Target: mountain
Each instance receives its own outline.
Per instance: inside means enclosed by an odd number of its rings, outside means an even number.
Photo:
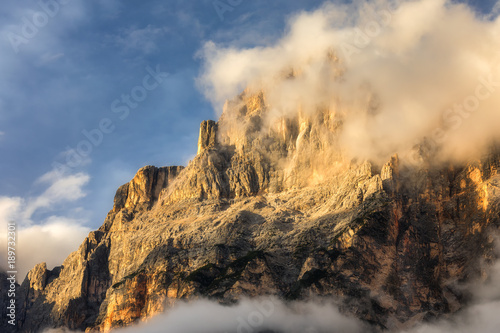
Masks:
[[[36,332],[48,327],[104,331],[128,325],[173,307],[178,300],[207,297],[223,304],[232,304],[243,297],[274,295],[285,300],[305,300],[315,297],[332,297],[338,300],[341,311],[361,319],[376,329],[409,327],[420,321],[445,316],[462,309],[470,295],[460,286],[487,275],[486,264],[494,260],[491,232],[499,229],[500,155],[494,147],[482,159],[460,164],[438,162],[422,145],[414,148],[422,163],[409,163],[395,155],[383,161],[363,161],[352,158],[339,145],[343,124],[341,115],[326,108],[307,113],[299,111],[293,116],[275,115],[264,94],[247,91],[226,104],[220,120],[201,122],[197,156],[185,167],[175,166],[158,168],[151,165],[140,169],[132,180],[117,190],[113,207],[100,228],[90,233],[78,249],[58,267],[49,271],[43,262],[32,269],[20,287],[19,327],[21,332]]]

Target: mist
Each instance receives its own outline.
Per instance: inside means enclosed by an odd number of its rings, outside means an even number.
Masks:
[[[354,318],[348,317],[339,313],[337,307],[331,300],[303,302],[294,302],[290,304],[286,304],[274,297],[266,297],[253,299],[243,299],[235,306],[224,306],[210,300],[199,300],[191,302],[179,302],[173,309],[152,318],[143,323],[126,328],[113,330],[112,332],[121,333],[135,332],[158,333],[245,333],[270,331],[293,333],[318,333],[323,332],[336,333],[354,333],[369,332],[369,327]],[[46,330],[45,333],[66,332],[63,330]]]
[[[198,300],[190,302],[179,302],[174,308],[138,324],[126,328],[111,330],[117,333],[139,332],[148,333],[246,333],[271,332],[302,333],[354,333],[377,332],[373,328],[352,317],[340,313],[334,301],[325,299],[305,302],[294,302],[286,304],[274,297],[265,297],[253,299],[243,299],[235,306],[224,306],[210,300]],[[422,323],[411,329],[394,329],[385,332],[407,333],[497,333],[500,322],[500,261],[493,267],[487,281],[478,286],[468,286],[475,296],[472,303],[467,307],[451,316],[451,318],[430,323]],[[62,333],[71,331],[62,329],[49,329],[43,333]]]
[[[500,138],[498,129],[500,97],[500,19],[491,15],[480,16],[466,5],[443,0],[384,1],[360,2],[350,5],[338,5],[328,2],[314,12],[302,12],[290,18],[285,34],[272,45],[259,45],[249,48],[207,42],[200,54],[204,61],[204,68],[198,80],[199,85],[220,116],[225,101],[233,98],[244,90],[249,94],[264,93],[267,108],[265,118],[267,128],[285,118],[290,119],[312,115],[319,109],[327,109],[333,117],[341,119],[340,147],[347,157],[385,161],[394,153],[409,154],[416,145],[424,143],[438,153],[434,158],[443,161],[453,160],[458,161],[478,157]]]
[[[125,328],[112,330],[117,333],[142,332],[147,333],[246,333],[271,332],[298,333],[354,333],[377,332],[373,328],[353,317],[340,313],[334,299],[326,298],[286,303],[274,297],[261,297],[252,299],[246,298],[232,306],[224,306],[216,302],[204,299],[187,302],[179,302],[172,308],[143,322]],[[500,324],[500,260],[493,265],[484,267],[487,278],[481,282],[464,286],[472,295],[472,300],[470,304],[448,318],[426,323],[422,323],[410,329],[393,329],[385,332],[395,333],[496,333]],[[49,329],[43,333],[62,333],[71,331],[63,329]]]
[[[400,333],[472,333],[476,332],[487,333],[494,333],[499,331],[500,323],[500,260],[498,260],[491,265],[483,264],[483,270],[488,273],[484,275],[484,280],[476,283],[470,284],[464,287],[472,294],[471,303],[457,313],[453,314],[451,318],[446,320],[440,320],[436,322],[419,325],[412,329]],[[496,258],[500,258],[500,239],[497,234],[495,241],[495,254]]]

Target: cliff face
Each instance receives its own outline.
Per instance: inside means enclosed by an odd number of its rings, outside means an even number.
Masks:
[[[342,122],[335,113],[325,110],[288,119],[278,117],[269,121],[264,95],[242,96],[228,104],[219,122],[208,121],[201,124],[198,154],[187,167],[142,168],[132,181],[118,189],[113,207],[100,229],[90,233],[78,250],[70,255],[61,266],[49,272],[42,263],[29,273],[21,288],[20,328],[24,332],[35,332],[45,327],[67,327],[73,329],[106,331],[158,313],[175,304],[176,300],[209,297],[228,304],[244,296],[275,295],[285,299],[306,299],[315,295],[336,297],[341,303],[341,310],[355,315],[379,328],[395,328],[459,310],[468,299],[457,285],[486,275],[479,261],[492,260],[490,232],[500,227],[498,197],[500,155],[493,153],[481,160],[460,166],[420,167],[404,166],[395,155],[383,165],[346,160],[345,154],[337,149],[338,135]]]

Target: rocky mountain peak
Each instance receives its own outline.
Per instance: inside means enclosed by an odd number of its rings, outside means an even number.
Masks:
[[[117,212],[125,208],[131,211],[142,209],[149,209],[158,199],[161,191],[166,188],[175,178],[182,171],[183,167],[176,166],[159,168],[152,166],[147,166],[140,169],[129,183],[122,185],[117,191],[114,200],[113,212]]]
[[[49,271],[44,264],[37,265],[28,275],[21,288],[20,328],[25,332],[34,332],[45,327],[66,327],[72,329],[105,331],[130,324],[169,309],[179,300],[207,297],[229,305],[244,296],[274,295],[284,300],[308,299],[316,296],[336,298],[343,312],[351,314],[379,329],[409,327],[418,318],[433,318],[459,310],[467,300],[456,281],[470,281],[482,274],[479,263],[493,256],[489,232],[500,227],[499,174],[500,154],[496,151],[483,160],[461,165],[442,165],[430,167],[407,167],[396,154],[382,163],[352,160],[339,146],[343,122],[340,114],[325,107],[308,113],[299,108],[291,117],[280,114],[267,105],[264,92],[253,94],[246,92],[227,103],[220,120],[201,122],[197,154],[187,167],[143,167],[130,182],[117,189],[113,207],[100,229],[89,234],[78,250],[71,254],[59,268]]]
[[[27,276],[27,280],[29,281],[29,287],[35,291],[40,292],[38,291],[43,291],[46,285],[48,273],[46,263],[40,263],[30,270]]]
[[[205,120],[200,125],[200,130],[198,144],[198,150],[197,154],[200,154],[203,150],[208,149],[212,149],[216,147],[217,143],[217,127],[218,127],[216,122],[211,120]]]

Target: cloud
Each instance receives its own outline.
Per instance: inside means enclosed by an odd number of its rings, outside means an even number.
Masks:
[[[0,197],[0,221],[7,221],[7,222],[16,217],[16,216],[20,210],[20,208],[23,204],[23,199],[19,197]]]
[[[89,182],[90,178],[88,174],[83,173],[79,173],[72,175],[64,175],[56,171],[51,171],[41,177],[38,181],[38,183],[48,183],[49,187],[39,196],[28,201],[25,212],[26,218],[30,218],[37,209],[44,208],[49,208],[57,204],[67,202],[72,202],[84,197],[86,195],[82,188],[84,186]]]
[[[156,333],[217,333],[222,332],[233,333],[241,333],[262,332],[268,330],[291,333],[319,333],[323,332],[334,333],[356,333],[366,332],[366,326],[356,319],[340,314],[336,306],[330,301],[297,302],[286,304],[275,298],[269,297],[254,299],[244,299],[234,306],[224,306],[208,300],[200,300],[192,302],[182,302],[170,311],[152,318],[145,323],[112,331],[119,333],[135,332]],[[65,330],[51,330],[45,330],[45,333],[65,332]]]
[[[495,264],[487,268],[488,276],[487,280],[482,283],[474,285],[470,285],[468,289],[472,292],[473,298],[472,303],[464,309],[453,315],[451,319],[438,321],[433,323],[423,324],[402,333],[474,333],[478,332],[485,333],[495,333],[499,331],[500,323],[500,260],[497,260]],[[497,257],[500,257],[500,243],[497,239]]]
[[[199,85],[219,113],[226,99],[232,99],[246,88],[249,93],[264,91],[268,107],[265,132],[284,118],[295,118],[314,114],[319,109],[327,109],[332,117],[341,119],[343,125],[339,140],[345,155],[366,159],[385,160],[396,152],[408,152],[425,138],[439,148],[441,159],[465,159],[479,156],[493,140],[500,139],[496,124],[500,123],[500,61],[500,19],[490,20],[477,16],[473,10],[465,5],[441,0],[398,1],[398,6],[394,6],[395,1],[358,2],[358,5],[338,5],[327,3],[317,11],[301,13],[291,18],[284,36],[273,45],[244,48],[236,46],[220,46],[208,41],[203,49],[204,69],[199,78]]]
[[[500,312],[500,301],[474,305],[454,316],[454,320],[442,321],[431,324],[424,324],[414,329],[401,332],[404,333],[474,333],[478,332],[485,333],[496,333],[500,324],[500,319],[498,315]]]
[[[56,61],[64,57],[66,55],[63,53],[53,53],[47,52],[41,56],[40,64],[45,64]]]
[[[46,212],[51,212],[57,209],[60,205],[77,201],[87,195],[83,189],[91,177],[84,173],[70,174],[63,173],[57,170],[53,170],[41,176],[35,183],[36,186],[44,186],[45,190],[38,196],[24,198],[18,197],[0,197],[0,257],[2,257],[2,265],[6,264],[7,252],[7,223],[13,220],[16,224],[16,262],[19,280],[22,281],[28,271],[40,262],[46,262],[49,268],[60,265],[67,256],[76,249],[91,230],[85,226],[86,220],[82,218],[83,213],[76,209],[72,216],[64,216],[50,215],[46,218],[38,219],[34,217],[37,212],[42,209]]]
[[[372,332],[371,328],[357,319],[344,314],[340,313],[337,305],[333,299],[324,298],[307,301],[284,302],[275,297],[261,297],[252,299],[244,298],[235,305],[227,306],[205,299],[189,301],[180,301],[173,307],[163,313],[131,326],[112,330],[117,333],[139,332],[148,333],[217,333],[221,332],[230,333],[276,332],[299,333],[331,333],[340,332],[345,333]],[[488,274],[488,279],[479,284],[470,285],[466,287],[473,293],[473,302],[463,309],[445,319],[419,324],[413,328],[387,331],[393,333],[497,333],[500,322],[500,259],[494,265],[484,269]],[[49,329],[43,333],[57,333],[70,332],[65,329]]]
[[[148,54],[152,53],[158,50],[158,47],[155,41],[169,31],[166,27],[155,27],[150,24],[142,28],[132,27],[122,32],[121,35],[112,37],[115,43],[121,47],[126,51],[140,51],[141,53]]]
[[[89,10],[88,6],[83,3],[76,1],[71,1],[66,4],[43,6],[47,2],[36,2],[26,5],[26,3],[9,4],[6,10],[7,16],[0,28],[1,35],[5,36],[6,56],[2,58],[2,62],[7,58],[25,53],[37,56],[49,50],[57,50],[60,46],[59,39],[78,23],[88,21]],[[25,28],[27,21],[34,27],[31,31]],[[33,25],[36,20],[37,25]]]
[[[163,332],[182,333],[239,332],[253,332],[266,330],[281,331],[292,333],[318,332],[364,332],[364,326],[357,320],[340,314],[337,308],[333,303],[309,302],[298,302],[287,305],[275,298],[264,298],[260,299],[244,299],[235,306],[225,306],[206,300],[197,301],[192,304],[187,303],[179,305],[171,311],[143,325],[122,330],[117,332],[134,332],[138,330],[150,333]],[[198,318],[194,322],[192,318]]]
[[[20,283],[29,271],[38,263],[46,262],[49,269],[62,264],[62,263],[71,252],[77,250],[79,244],[83,241],[91,229],[83,225],[81,221],[71,219],[64,217],[52,216],[42,223],[26,227],[19,226],[17,234],[16,249],[17,249],[16,256],[17,276]],[[0,232],[0,241],[2,262],[6,262],[6,257],[3,249],[7,247],[7,238],[5,232]],[[2,222],[2,227],[6,226]]]
[[[500,15],[500,1],[497,1],[493,8],[491,13],[491,17],[495,18],[496,17],[499,15]]]
[[[498,260],[490,267],[488,267],[488,272],[487,280],[480,284],[476,286],[472,286],[472,290],[473,294],[478,301],[500,301],[500,260]],[[496,258],[500,258],[500,234],[497,234],[494,239],[495,249],[495,253]]]
[[[180,302],[173,308],[164,313],[148,319],[144,322],[126,328],[113,330],[118,333],[138,332],[151,333],[214,333],[218,332],[235,333],[247,333],[268,331],[294,333],[333,333],[338,332],[347,333],[370,332],[369,326],[356,319],[340,313],[336,304],[330,299],[286,303],[274,297],[264,297],[252,299],[242,299],[237,305],[227,306],[208,300],[197,300],[189,302]],[[449,319],[419,325],[411,329],[405,330],[393,330],[392,333],[496,333],[500,324],[500,298],[482,298],[481,294],[477,294],[473,304],[455,314]],[[494,290],[497,296],[500,289],[500,262],[492,273],[489,281],[479,287]],[[49,329],[44,333],[57,333],[68,332],[63,329]]]

